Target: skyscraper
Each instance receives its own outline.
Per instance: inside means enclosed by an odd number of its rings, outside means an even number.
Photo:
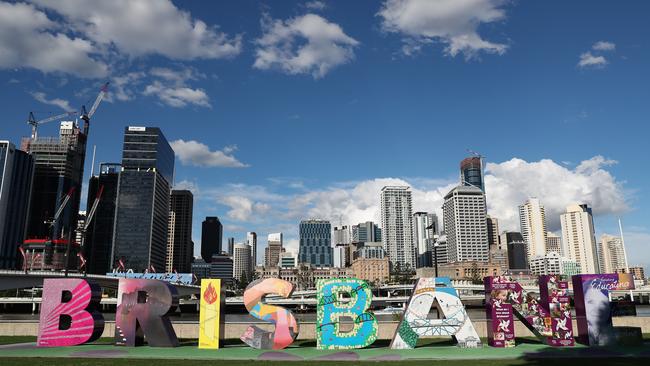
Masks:
[[[487,262],[489,258],[489,251],[486,214],[485,195],[479,188],[472,186],[458,186],[450,191],[445,197],[443,207],[444,225],[447,241],[449,262],[470,261],[482,261]]]
[[[18,248],[25,238],[26,224],[29,205],[34,168],[34,163],[32,157],[23,151],[16,149],[14,145],[8,141],[0,141],[0,269],[16,269],[20,264]]]
[[[267,238],[267,246],[265,250],[264,266],[271,267],[278,266],[280,254],[284,251],[283,246],[283,233],[270,233]]]
[[[201,256],[206,263],[210,263],[213,256],[222,252],[222,242],[223,226],[217,217],[206,217],[202,224],[201,249]],[[234,238],[230,238],[229,239],[228,243],[230,244],[230,239],[232,240],[234,246]],[[229,254],[232,255],[232,249],[229,247]]]
[[[499,230],[498,219],[494,217],[487,215],[487,221],[488,243],[490,247],[495,247],[499,245]]]
[[[227,240],[228,249],[227,253],[231,256],[234,255],[234,247],[235,241],[234,237],[229,237]],[[223,251],[223,249],[220,250]]]
[[[242,243],[238,243],[234,245],[233,264],[233,276],[236,280],[240,281],[244,279],[251,281],[252,267],[251,261],[252,257],[251,252],[251,248],[248,244]]]
[[[35,139],[23,139],[22,149],[32,155],[34,162],[34,173],[27,227],[27,238],[74,239],[80,202],[82,180],[86,149],[87,131],[82,131],[74,121],[67,121],[60,124],[59,137],[39,137]],[[71,198],[56,222],[50,223],[63,199],[71,191]]]
[[[602,234],[600,240],[599,246],[600,262],[600,269],[601,273],[614,273],[626,269],[628,266],[625,259],[625,250],[623,242],[619,236],[614,236],[606,234]]]
[[[524,204],[519,206],[520,227],[522,235],[527,245],[527,251],[529,259],[535,256],[546,254],[546,244],[547,232],[546,228],[544,207],[542,206],[537,198],[529,198]]]
[[[599,269],[598,259],[594,229],[592,213],[591,209],[585,204],[572,204],[567,207],[566,212],[561,215],[563,256],[569,259],[576,261],[584,273],[598,273]]]
[[[254,232],[247,232],[246,242],[251,248],[251,252],[252,258],[251,262],[253,267],[255,267],[257,263],[257,234]]]
[[[131,127],[125,128],[122,164],[122,169],[119,180],[112,261],[123,260],[127,269],[132,269],[137,272],[146,270],[151,267],[161,271],[165,268],[169,219],[170,189],[174,168],[174,152],[159,128],[151,127]]]
[[[417,257],[416,268],[430,267],[434,266],[432,262],[433,258],[432,254],[435,229],[437,226],[437,219],[436,215],[425,212],[417,212],[413,214],[413,238],[417,251]]]
[[[333,240],[332,244],[333,248],[333,266],[339,268],[346,268],[346,263],[350,261],[347,257],[347,253],[349,252],[349,246],[351,245],[352,235],[350,227],[346,226],[339,227],[334,227],[333,232]]]
[[[520,232],[505,232],[501,234],[500,240],[501,244],[507,246],[508,268],[509,270],[517,272],[524,271],[528,271],[529,267],[528,257],[526,248],[526,244]]]
[[[172,190],[170,202],[169,227],[166,266],[166,272],[170,273],[175,271],[182,273],[190,273],[193,256],[192,228],[193,206],[193,194],[188,190]]]
[[[352,226],[352,242],[381,242],[382,240],[381,229],[375,224],[371,221],[366,222],[357,224]]]
[[[385,250],[392,265],[399,264],[402,268],[409,267],[415,270],[417,251],[413,238],[412,197],[410,187],[404,186],[386,186],[382,188],[380,197],[382,226],[382,242]]]
[[[333,251],[331,245],[331,225],[329,221],[316,219],[302,220],[299,227],[299,237],[300,241],[299,248],[299,263],[309,263],[316,266],[323,267],[333,267]]]
[[[87,261],[87,272],[93,274],[104,274],[110,272],[115,264],[112,260],[111,256],[114,234],[114,228],[117,196],[121,164],[107,163],[100,164],[99,175],[90,177],[87,202],[87,211],[90,211],[101,187],[102,194],[94,215],[87,228],[85,241],[82,249]]]
[[[466,186],[472,186],[476,187],[485,192],[483,177],[482,157],[469,157],[462,160],[460,164],[461,181],[461,185]]]

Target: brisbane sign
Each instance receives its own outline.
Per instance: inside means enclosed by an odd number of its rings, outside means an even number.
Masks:
[[[610,299],[610,291],[634,289],[634,282],[630,274],[587,274],[572,276],[577,333],[573,325],[568,283],[557,276],[539,276],[539,294],[526,292],[520,284],[508,277],[498,276],[484,278],[488,346],[494,347],[515,347],[515,316],[542,342],[557,347],[574,347],[574,339],[589,346],[602,346],[641,341],[641,328],[613,326]],[[461,348],[483,347],[482,341],[449,278],[418,278],[390,344],[391,349],[410,349],[415,347],[419,338],[429,336],[451,336]],[[353,278],[337,278],[318,281],[317,288],[316,348],[321,349],[352,349],[368,347],[377,339],[378,321],[369,310],[373,294],[366,281]],[[104,318],[97,310],[101,297],[100,286],[83,279],[45,279],[44,283],[37,346],[42,347],[59,347],[79,345],[99,339],[104,330]],[[114,341],[114,345],[132,347],[146,343],[153,347],[177,347],[179,343],[168,314],[178,306],[178,294],[174,285],[160,280],[120,278],[118,289]],[[267,330],[251,324],[239,338],[251,348],[281,350],[292,344],[299,334],[300,324],[289,309],[265,303],[265,295],[291,296],[295,285],[283,280],[273,278],[254,281],[246,288],[243,298],[244,304],[250,315],[274,326]],[[201,280],[198,348],[218,349],[224,337],[224,321],[225,296],[219,279]],[[343,331],[341,326],[343,318],[353,320],[352,330]],[[434,306],[442,315],[441,319],[431,319],[427,316]]]

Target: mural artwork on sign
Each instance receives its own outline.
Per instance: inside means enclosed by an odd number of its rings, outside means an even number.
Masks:
[[[491,276],[484,279],[486,302],[486,313],[488,321],[488,344],[493,347],[515,347],[515,338],[514,315],[537,337],[544,342],[556,346],[573,346],[573,335],[568,297],[568,284],[562,281],[556,276],[541,276],[539,280],[542,293],[541,299],[536,293],[526,293],[519,283],[506,276]]]
[[[319,280],[317,284],[317,349],[350,349],[367,347],[377,339],[377,321],[374,315],[367,311],[372,301],[372,293],[366,281],[352,278],[337,278],[331,279]],[[350,319],[353,323],[351,331],[342,332],[342,318]],[[344,294],[349,297],[343,299]]]
[[[132,346],[141,345],[146,337],[148,345],[156,347],[174,347],[179,345],[177,338],[167,314],[175,309],[178,305],[178,297],[176,288],[168,283],[157,280],[129,279],[119,279],[118,298],[115,319],[115,344],[122,346]]]
[[[224,320],[223,311],[225,308],[225,297],[222,291],[220,279],[201,279],[200,309],[199,322],[199,348],[206,349],[218,349],[220,346],[220,342],[223,338],[224,329],[223,318]]]
[[[642,340],[641,328],[631,327],[613,327],[610,299],[610,291],[617,290],[631,290],[635,288],[633,276],[629,274],[585,274],[573,276],[573,284],[577,322],[579,333],[578,342],[592,346],[603,346],[619,344],[640,344]]]
[[[286,298],[290,297],[294,289],[294,285],[287,281],[275,278],[257,280],[248,285],[243,296],[244,304],[251,315],[256,318],[266,321],[275,325],[275,331],[266,331],[254,325],[250,325],[240,339],[253,348],[262,349],[284,349],[292,343],[298,335],[299,331],[299,325],[291,311],[283,307],[265,304],[263,301],[264,296],[270,294],[276,294]]]
[[[415,348],[418,338],[424,336],[453,336],[460,347],[478,347],[482,345],[479,337],[458,295],[449,278],[419,278],[416,284],[390,346],[393,349],[406,349]],[[435,305],[442,316],[442,319],[428,319],[429,310]]]
[[[72,346],[94,341],[100,337],[104,329],[104,318],[97,310],[101,297],[101,288],[97,285],[81,279],[44,279],[43,288],[37,346],[46,347]]]

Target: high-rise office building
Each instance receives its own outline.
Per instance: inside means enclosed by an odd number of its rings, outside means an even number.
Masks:
[[[206,263],[210,263],[213,255],[221,254],[222,250],[222,243],[223,227],[218,217],[214,216],[215,217],[206,217],[202,224],[201,249],[201,256]],[[230,239],[232,239],[234,246],[234,238],[228,238],[230,243]],[[233,254],[230,248],[229,255]]]
[[[269,267],[273,267],[278,266],[280,255],[284,250],[283,245],[283,233],[270,233],[267,238],[267,246],[265,250],[264,266]]]
[[[87,261],[86,268],[88,273],[95,274],[104,274],[109,272],[113,269],[115,264],[111,257],[114,234],[114,228],[118,188],[121,165],[114,163],[105,163],[100,164],[99,175],[90,177],[87,202],[87,211],[90,211],[97,198],[100,188],[102,193],[94,215],[87,228],[85,241],[82,249]]]
[[[301,220],[299,227],[299,263],[308,263],[320,267],[333,267],[333,249],[331,246],[331,225],[329,221],[317,219]]]
[[[440,265],[449,263],[447,238],[446,234],[440,234],[434,242],[434,247],[432,255],[432,263]]]
[[[527,271],[529,268],[527,250],[527,245],[521,233],[517,232],[503,232],[500,237],[500,242],[502,246],[505,245],[507,249],[508,265],[508,269],[516,272]]]
[[[558,253],[562,255],[562,241],[561,237],[557,235],[552,232],[547,232],[546,235],[546,253],[554,252]]]
[[[291,252],[282,252],[281,254],[280,252],[278,266],[282,268],[294,268],[298,267],[298,259],[297,255]]]
[[[229,237],[227,240],[228,249],[227,252],[230,256],[234,255],[234,247],[235,241],[234,237]]]
[[[257,263],[257,234],[254,232],[247,232],[246,240],[247,244],[251,247],[251,252],[252,258],[251,262],[253,267],[255,267]]]
[[[466,186],[472,186],[478,188],[485,193],[483,173],[482,158],[480,157],[469,157],[462,160],[460,164],[461,181],[461,185]]]
[[[537,255],[530,259],[530,272],[534,275],[554,275],[563,274],[563,264],[562,259],[558,253],[552,252],[550,253],[541,255]]]
[[[443,207],[444,225],[447,241],[449,262],[472,261],[489,261],[489,251],[487,227],[485,196],[482,190],[473,186],[458,186],[451,190],[445,197]]]
[[[32,155],[34,162],[34,173],[27,227],[27,237],[35,239],[59,239],[66,241],[75,239],[74,234],[77,227],[77,217],[79,209],[85,157],[87,136],[87,127],[83,132],[73,120],[60,123],[59,137],[40,137],[36,139],[24,138],[20,148]],[[68,193],[72,193],[69,201],[56,222],[51,222],[63,199]]]
[[[434,238],[435,230],[437,226],[437,219],[436,215],[425,212],[417,212],[413,214],[413,239],[417,248],[417,255],[416,268],[431,267],[433,266],[432,259],[433,242]]]
[[[0,141],[0,269],[17,269],[23,261],[19,257],[18,248],[25,238],[26,226],[34,169],[33,157],[25,152],[15,148],[13,144],[8,141]]]
[[[244,279],[251,280],[251,276],[253,268],[251,260],[252,259],[251,248],[248,244],[242,243],[238,243],[234,245],[233,264],[233,276],[236,280],[241,281]]]
[[[352,241],[352,232],[350,226],[342,226],[340,227],[334,227],[333,230],[332,240],[333,252],[333,266],[337,268],[345,268],[347,263],[351,262],[350,261],[347,255],[349,251],[349,247]]]
[[[584,273],[598,273],[599,269],[598,258],[594,229],[592,213],[591,209],[585,204],[572,204],[567,207],[566,212],[561,215],[562,239],[563,251],[562,249],[563,256],[577,262]]]
[[[168,242],[166,264],[166,272],[170,273],[175,271],[182,273],[190,273],[194,251],[192,237],[193,199],[193,194],[188,190],[172,190],[170,201],[169,227],[168,234]]]
[[[169,220],[170,190],[174,169],[174,152],[160,129],[153,127],[131,127],[125,128],[122,162],[122,169],[119,180],[112,261],[121,259],[127,268],[139,272],[152,267],[160,271],[165,269]]]
[[[412,194],[409,186],[386,186],[382,188],[380,196],[382,227],[382,243],[390,261],[393,266],[399,265],[403,269],[407,267],[415,270],[417,261],[417,250],[413,238]]]
[[[499,246],[499,228],[498,219],[487,214],[486,219],[488,238],[488,243],[490,247],[495,247]]]
[[[623,242],[619,236],[614,236],[606,234],[602,234],[600,240],[599,246],[600,264],[600,269],[601,273],[615,273],[620,270],[626,269],[628,267],[625,256],[625,250]]]
[[[546,254],[546,244],[547,232],[545,220],[545,214],[544,207],[542,206],[537,198],[529,198],[524,204],[519,206],[519,213],[521,233],[527,245],[527,251],[529,259],[536,256],[540,256]]]
[[[342,244],[346,245],[352,243],[352,236],[351,229],[347,226],[342,226],[340,227],[334,227],[333,231],[332,240],[332,245],[335,246],[339,244]]]
[[[371,221],[366,222],[357,224],[352,226],[352,242],[382,242],[382,234],[381,229],[375,224]]]

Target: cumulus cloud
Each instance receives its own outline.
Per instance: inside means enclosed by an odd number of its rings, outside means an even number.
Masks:
[[[316,0],[314,1],[309,1],[304,5],[307,9],[314,10],[323,10],[328,6],[324,3],[326,2]]]
[[[192,88],[185,86],[174,86],[166,85],[159,81],[155,81],[151,84],[147,85],[142,94],[146,96],[155,96],[159,98],[161,102],[169,106],[178,108],[187,106],[189,104],[206,107],[211,107],[210,101],[208,96],[204,90],[200,88]]]
[[[85,78],[94,78],[103,77],[108,74],[108,66],[103,62],[97,59],[93,46],[88,40],[76,37],[72,37],[60,32],[60,28],[56,23],[49,19],[47,15],[30,4],[18,3],[13,4],[0,2],[0,68],[18,68],[27,67],[36,69],[45,73],[62,72]]]
[[[69,101],[63,99],[57,98],[48,99],[45,93],[41,92],[32,92],[31,94],[34,98],[36,100],[42,103],[57,106],[65,111],[72,111],[75,109],[70,106]]]
[[[396,33],[403,37],[404,45],[401,51],[408,55],[418,52],[424,45],[436,42],[440,42],[446,45],[444,53],[453,57],[460,53],[464,55],[466,59],[477,57],[479,52],[504,54],[509,46],[505,44],[493,42],[483,39],[478,32],[478,28],[482,25],[496,22],[506,19],[506,14],[503,8],[507,1],[503,0],[441,0],[437,1],[423,0],[386,0],[377,15],[382,18],[382,29],[389,33]]]
[[[551,230],[559,230],[559,215],[565,211],[567,205],[575,202],[589,204],[596,216],[621,213],[628,209],[621,181],[616,180],[605,168],[617,162],[597,156],[580,163],[574,170],[548,159],[544,159],[537,162],[529,162],[516,158],[500,163],[488,163],[486,167],[487,173],[485,179],[489,213],[500,219],[504,229],[518,230],[518,218],[517,207],[530,197],[538,197],[545,207],[547,223]]]
[[[331,22],[316,14],[308,14],[285,20],[273,20],[265,13],[261,22],[263,36],[255,41],[256,45],[256,57],[253,67],[261,70],[276,69],[288,74],[310,74],[315,78],[320,78],[326,75],[332,68],[349,62],[354,59],[354,48],[360,43],[346,34],[338,24]]]
[[[577,66],[581,68],[602,68],[609,63],[604,56],[600,55],[595,55],[588,51],[580,55],[580,59]]]
[[[592,49],[599,51],[614,51],[616,47],[615,43],[604,41],[597,41],[592,47]]]
[[[171,142],[171,145],[176,155],[180,160],[183,165],[187,165],[205,167],[232,167],[236,168],[245,167],[249,166],[241,162],[231,154],[236,150],[236,146],[230,146],[222,151],[219,150],[211,151],[207,145],[194,140],[187,141],[180,139]]]
[[[198,19],[193,18],[189,13],[178,8],[169,0],[116,0],[95,2],[90,6],[85,6],[74,0],[32,0],[32,2],[63,16],[70,27],[86,36],[94,42],[105,47],[114,47],[119,53],[133,57],[156,54],[179,60],[206,59],[215,59],[231,57],[241,53],[241,36],[230,37],[226,34]]]

